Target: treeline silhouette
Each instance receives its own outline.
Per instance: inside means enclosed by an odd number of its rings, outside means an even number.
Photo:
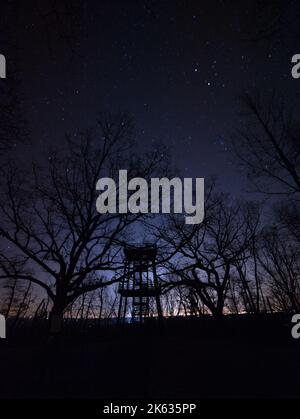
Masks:
[[[41,162],[33,161],[31,167],[20,167],[10,149],[3,153],[1,170],[0,229],[2,240],[0,264],[1,296],[1,313],[14,319],[15,327],[24,318],[55,320],[55,329],[62,329],[63,318],[77,320],[86,325],[90,319],[103,321],[117,318],[118,298],[118,284],[122,278],[124,267],[123,247],[125,243],[148,241],[155,244],[159,250],[156,262],[161,288],[161,302],[164,316],[202,316],[208,314],[219,317],[225,314],[295,312],[299,311],[299,247],[300,229],[299,216],[300,168],[299,125],[285,105],[284,99],[275,94],[267,96],[255,94],[243,97],[244,117],[241,125],[228,141],[237,163],[254,188],[256,199],[233,197],[220,191],[214,178],[205,181],[205,220],[200,225],[186,225],[180,214],[155,216],[150,214],[99,214],[96,209],[96,182],[100,177],[107,176],[117,179],[119,170],[127,168],[129,177],[169,177],[180,173],[172,168],[170,152],[160,144],[154,144],[148,151],[139,150],[134,139],[133,120],[126,114],[101,113],[93,130],[78,131],[75,136],[66,136],[59,149],[51,149]],[[149,314],[155,318],[156,314],[153,309]]]

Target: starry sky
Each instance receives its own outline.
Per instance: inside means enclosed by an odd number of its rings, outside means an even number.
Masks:
[[[278,5],[282,14],[277,32],[257,40],[256,27],[267,27],[268,19],[262,23],[254,1],[140,0],[114,0],[61,2],[61,8],[71,3],[76,6],[59,21],[55,20],[52,7],[55,1],[45,0],[41,2],[8,2],[12,7],[6,17],[6,38],[12,41],[6,53],[9,78],[9,60],[16,60],[21,79],[23,107],[32,135],[32,143],[21,150],[25,158],[44,155],[49,145],[59,145],[64,133],[74,134],[78,129],[94,126],[98,113],[104,110],[116,111],[121,110],[128,111],[134,119],[139,147],[143,149],[160,140],[170,147],[176,165],[184,176],[205,177],[216,174],[223,189],[238,194],[244,191],[243,171],[233,159],[228,147],[228,138],[241,122],[239,97],[246,91],[270,92],[274,89],[281,90],[296,107],[299,101],[300,81],[291,78],[291,56],[300,52],[299,38],[293,18],[300,10],[295,2],[270,2]]]

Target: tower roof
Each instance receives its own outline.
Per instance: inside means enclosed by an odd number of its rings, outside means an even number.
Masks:
[[[130,245],[125,245],[124,248],[125,259],[128,261],[149,260],[154,261],[156,257],[157,252],[157,248],[156,245],[150,244],[134,244]]]

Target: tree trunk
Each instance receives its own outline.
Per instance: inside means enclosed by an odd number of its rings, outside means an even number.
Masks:
[[[61,334],[63,329],[63,317],[64,309],[63,305],[56,302],[55,302],[51,311],[49,319],[50,323],[50,335],[53,336],[57,336]]]

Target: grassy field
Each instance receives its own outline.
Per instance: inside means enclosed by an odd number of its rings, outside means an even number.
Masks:
[[[300,342],[292,338],[290,332],[290,316],[240,316],[238,317],[227,317],[221,320],[208,319],[167,319],[160,325],[155,322],[142,326],[128,325],[123,329],[112,327],[99,330],[90,326],[88,331],[78,333],[70,332],[55,345],[47,345],[45,340],[24,336],[10,338],[0,341],[0,354],[1,398],[147,398],[166,398],[170,399],[185,398],[296,398],[300,397],[299,377],[300,373]]]

